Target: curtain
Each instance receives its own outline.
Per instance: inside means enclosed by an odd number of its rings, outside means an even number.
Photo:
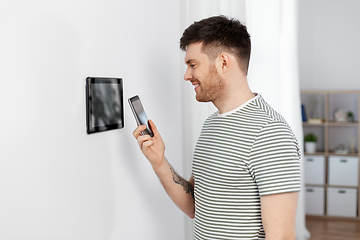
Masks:
[[[298,0],[247,0],[246,4],[247,24],[252,40],[252,53],[248,78],[251,89],[255,92],[259,92],[269,104],[277,110],[287,121],[293,130],[299,142],[301,150],[303,147],[303,136],[301,112],[301,102],[300,97],[297,43],[298,35]],[[305,221],[304,179],[303,164],[301,160],[301,190],[299,195],[299,199],[296,220],[296,224],[297,240],[309,239],[310,234],[306,228]]]
[[[292,128],[300,144],[301,149],[303,149],[303,139],[298,67],[297,40],[297,24],[298,0],[187,0],[182,2],[182,26],[183,30],[193,22],[204,18],[220,14],[237,18],[248,27],[252,42],[252,52],[248,77],[249,83],[253,92],[257,92],[284,117]],[[190,178],[193,153],[196,142],[200,133],[201,127],[205,119],[217,109],[210,103],[196,103],[193,87],[188,83],[182,82],[182,100],[183,124],[184,176]],[[308,239],[310,235],[305,226],[303,166],[301,161],[301,169],[302,184],[299,198],[296,221],[297,240]],[[193,220],[186,219],[185,225],[186,229],[186,239],[193,239]],[[185,72],[185,64],[182,64],[183,72]]]

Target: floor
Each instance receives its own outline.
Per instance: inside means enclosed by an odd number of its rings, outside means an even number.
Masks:
[[[328,220],[316,219],[306,218],[306,225],[311,234],[310,240],[360,240],[360,221],[346,221]]]

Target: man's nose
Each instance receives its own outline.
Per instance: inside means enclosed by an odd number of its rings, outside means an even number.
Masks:
[[[187,68],[185,73],[184,76],[184,80],[186,81],[190,81],[193,77],[193,76],[189,68]]]

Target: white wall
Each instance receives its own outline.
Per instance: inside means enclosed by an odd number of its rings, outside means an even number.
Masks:
[[[360,6],[360,1],[356,0],[300,0],[299,24],[299,43],[300,65],[300,86],[302,90],[337,90],[360,89],[360,72],[358,71],[360,64],[360,49],[359,45],[360,41],[360,16],[359,12]]]
[[[180,85],[181,81],[179,39],[181,35],[179,1],[144,0],[136,1],[115,0],[99,1],[71,0],[53,1],[39,0],[35,1],[20,0],[16,1],[0,1],[0,127],[0,239],[9,240],[45,240],[136,239],[173,240],[184,239],[184,216],[168,198],[146,159],[142,156],[132,135],[136,123],[125,100],[125,128],[87,136],[85,125],[85,77],[90,76],[105,76],[122,77],[124,81],[124,99],[139,93],[149,117],[155,121],[167,144],[167,157],[175,168],[182,174],[181,121]]]

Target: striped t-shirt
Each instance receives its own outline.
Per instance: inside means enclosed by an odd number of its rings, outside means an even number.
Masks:
[[[292,131],[282,116],[270,107],[261,96],[257,95],[237,109],[226,114],[213,113],[205,122],[195,149],[193,163],[193,175],[195,182],[194,190],[195,194],[195,215],[194,238],[199,240],[212,239],[266,239],[261,218],[260,196],[272,194],[300,191],[300,155],[297,141]]]

